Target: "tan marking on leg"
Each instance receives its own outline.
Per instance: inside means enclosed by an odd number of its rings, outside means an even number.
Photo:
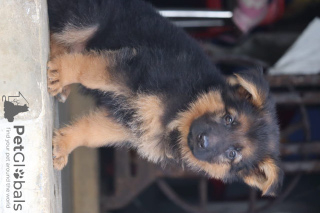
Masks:
[[[98,110],[93,112],[88,115],[83,117],[72,124],[66,127],[60,129],[56,131],[53,140],[53,145],[54,167],[60,170],[67,164],[68,154],[76,148],[80,146],[95,147],[99,147],[107,145],[119,145],[125,142],[135,140],[133,134],[126,128],[116,122],[112,118],[108,117],[108,114],[103,110]]]
[[[84,54],[78,53],[70,54],[66,54],[60,55],[48,62],[48,89],[50,94],[54,96],[62,92],[63,88],[64,87],[73,83],[80,83],[86,87],[92,89],[98,89],[104,91],[112,91],[120,93],[126,93],[125,88],[118,83],[120,82],[113,81],[109,72],[110,66],[109,60],[103,53],[91,52]]]
[[[59,55],[69,52],[68,47],[56,41],[58,40],[54,39],[53,35],[51,33],[50,38],[50,58],[53,58]]]
[[[142,132],[142,135],[137,143],[138,148],[138,152],[144,157],[153,162],[158,162],[162,160],[165,156],[165,152],[164,148],[160,145],[164,132],[164,128],[161,120],[164,113],[164,108],[163,104],[161,100],[158,96],[152,95],[139,94],[133,103],[137,110],[137,115],[135,116],[135,120],[142,123],[139,126],[139,132]]]
[[[52,59],[58,56],[59,55],[65,54],[69,52],[68,48],[67,47],[63,45],[58,43],[51,35],[50,38],[50,58]],[[70,93],[71,89],[70,86],[64,86],[62,89],[61,93],[59,93],[57,97],[58,101],[64,103],[68,97]]]
[[[82,52],[85,48],[87,43],[93,36],[96,32],[98,28],[98,25],[86,27],[79,27],[72,25],[67,25],[63,30],[62,32],[52,34],[52,39],[54,39],[57,43],[62,45],[68,48],[72,52]]]

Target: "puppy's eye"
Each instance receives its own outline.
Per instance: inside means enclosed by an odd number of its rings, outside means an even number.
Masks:
[[[231,150],[228,154],[228,158],[232,160],[236,157],[237,153],[237,151],[233,150]]]
[[[232,124],[233,122],[234,121],[232,116],[228,114],[227,114],[224,119],[225,119],[225,124],[228,125]]]

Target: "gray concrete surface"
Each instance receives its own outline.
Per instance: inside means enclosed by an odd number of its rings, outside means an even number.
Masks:
[[[60,172],[53,171],[52,160],[52,132],[55,121],[55,102],[47,93],[46,70],[46,64],[48,59],[49,45],[47,7],[45,0],[0,0],[0,94],[1,98],[0,107],[0,212],[49,213],[62,213],[61,199]],[[27,107],[29,111],[17,113],[11,123],[5,116],[4,106],[7,102],[7,110],[19,109],[18,105]]]

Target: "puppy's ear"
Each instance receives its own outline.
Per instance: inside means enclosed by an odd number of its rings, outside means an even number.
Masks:
[[[262,196],[276,196],[280,190],[281,189],[284,175],[283,171],[281,170],[273,159],[269,158],[267,158],[258,165],[258,167],[247,176],[244,177],[244,182],[251,186],[259,188],[262,192]]]
[[[269,87],[267,82],[264,78],[263,76],[262,69],[253,69],[255,70],[250,70],[241,72],[234,74],[236,78],[233,79],[233,85],[237,84],[239,86],[237,90],[238,96],[239,94],[241,98],[245,98],[249,100],[252,104],[259,108],[264,104],[268,96],[269,92]]]

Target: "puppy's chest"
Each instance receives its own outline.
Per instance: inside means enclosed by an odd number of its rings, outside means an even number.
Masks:
[[[163,118],[165,110],[164,105],[160,97],[155,95],[149,95],[141,94],[134,100],[132,104],[135,109],[135,113],[133,118],[133,122],[131,126],[133,131],[137,138],[134,145],[138,148],[138,151],[141,155],[154,162],[157,162],[163,160],[165,156],[165,146],[164,142],[166,137],[166,128],[163,123]]]
[[[162,120],[164,112],[164,105],[160,97],[155,95],[151,95],[141,94],[136,97],[132,102],[132,104],[135,109],[135,113],[133,119],[133,121],[135,124],[137,132],[141,138],[145,138],[150,141],[152,138],[158,138],[164,132],[164,128]]]

